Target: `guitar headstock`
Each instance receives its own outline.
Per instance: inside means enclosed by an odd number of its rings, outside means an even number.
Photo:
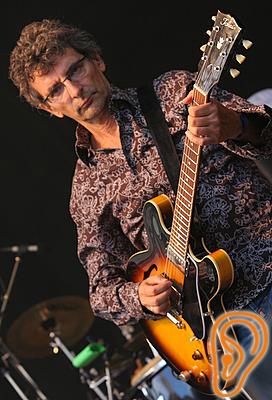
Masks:
[[[199,64],[198,73],[195,86],[204,94],[208,95],[214,85],[217,84],[227,63],[234,53],[236,47],[240,44],[242,27],[239,26],[237,22],[231,15],[222,13],[223,12],[218,11],[216,16],[212,17],[214,24],[211,31],[206,31],[209,36],[209,41],[205,45],[201,47],[203,54]],[[241,54],[236,54],[236,61],[240,64],[247,58]],[[233,68],[229,70],[233,78],[238,76],[240,72],[239,70]],[[242,43],[243,47],[247,49],[251,47],[252,43],[248,40],[243,40]]]

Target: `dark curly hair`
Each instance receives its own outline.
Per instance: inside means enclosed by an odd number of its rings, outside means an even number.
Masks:
[[[32,87],[30,83],[34,76],[34,73],[37,72],[42,75],[47,73],[51,70],[57,56],[64,54],[65,50],[70,47],[82,54],[90,58],[94,57],[98,54],[101,55],[101,50],[90,33],[55,19],[52,20],[44,19],[41,21],[35,21],[24,27],[14,49],[12,51],[10,57],[9,76],[12,81],[19,90],[21,96],[23,96],[31,105],[36,106],[41,102],[42,98]]]

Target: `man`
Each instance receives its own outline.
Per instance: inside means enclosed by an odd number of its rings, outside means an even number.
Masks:
[[[141,319],[156,319],[169,310],[170,304],[171,282],[159,275],[149,277],[138,283],[130,281],[126,273],[127,261],[132,254],[149,246],[142,216],[144,203],[148,200],[165,192],[174,203],[175,195],[171,187],[141,110],[135,89],[119,89],[110,84],[104,73],[106,68],[99,48],[90,34],[55,20],[43,20],[29,25],[24,28],[10,58],[10,76],[22,96],[32,105],[60,118],[66,116],[78,122],[77,133],[77,148],[78,160],[74,175],[71,200],[71,213],[78,230],[78,247],[79,257],[89,276],[90,288],[90,300],[94,314],[120,325],[137,323]],[[196,202],[199,220],[202,226],[207,247],[212,250],[224,248],[231,258],[235,269],[235,280],[226,298],[228,307],[236,309],[250,307],[251,303],[272,295],[271,246],[271,187],[258,171],[253,159],[269,157],[272,152],[272,136],[269,116],[263,106],[256,106],[219,88],[214,88],[210,103],[188,107],[192,100],[192,93],[187,94],[187,88],[196,76],[186,71],[170,71],[155,79],[153,85],[174,140],[179,157],[181,158],[185,134],[193,143],[204,146]],[[265,317],[271,320],[271,309]]]
[[[265,104],[271,108],[272,108],[272,88],[266,88],[258,91],[252,94],[248,99],[250,102],[254,104],[259,105]],[[255,161],[258,166],[260,170],[268,180],[272,183],[272,160],[271,158],[269,159],[261,160],[257,160]]]

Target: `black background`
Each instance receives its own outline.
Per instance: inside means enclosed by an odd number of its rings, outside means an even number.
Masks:
[[[241,68],[241,76],[235,80],[224,77],[222,83],[227,89],[245,97],[263,88],[271,87],[271,2],[261,1],[253,3],[242,1],[223,1],[187,2],[172,0],[166,2],[148,1],[89,1],[77,2],[56,1],[52,2],[23,1],[1,4],[1,57],[0,61],[1,97],[1,146],[0,169],[1,176],[0,217],[0,247],[26,243],[40,244],[41,252],[24,254],[6,312],[2,332],[4,338],[7,329],[23,312],[39,302],[56,296],[77,295],[88,298],[87,276],[76,258],[76,230],[69,214],[69,199],[72,175],[76,159],[74,152],[74,135],[75,123],[70,120],[53,118],[32,108],[18,97],[17,90],[8,79],[8,64],[9,54],[15,43],[23,26],[32,21],[44,18],[59,18],[77,25],[93,33],[102,48],[107,68],[107,76],[113,83],[122,87],[139,85],[170,69],[187,69],[195,71],[201,54],[199,47],[207,41],[206,30],[212,27],[211,17],[219,10],[236,16],[246,28],[244,36],[254,42],[254,46],[247,53],[247,60]],[[66,358],[60,355],[39,360],[20,360],[51,400],[67,399],[86,399],[85,388],[79,382],[77,372],[73,370]],[[111,348],[118,351],[119,329],[111,324],[96,318],[90,330],[90,335],[103,338]],[[6,286],[14,263],[14,255],[0,253],[0,277]],[[18,399],[14,391],[0,375],[0,399]],[[83,337],[81,344],[87,343]]]

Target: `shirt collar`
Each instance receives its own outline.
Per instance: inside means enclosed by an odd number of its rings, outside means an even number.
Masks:
[[[134,88],[121,89],[111,84],[111,92],[109,100],[109,107],[113,113],[117,112],[123,106],[127,103],[127,105],[131,105],[132,107],[136,107],[138,103],[136,89]],[[91,157],[95,154],[91,146],[91,133],[79,123],[76,130],[76,152],[79,157],[86,163],[87,163],[88,156]]]

